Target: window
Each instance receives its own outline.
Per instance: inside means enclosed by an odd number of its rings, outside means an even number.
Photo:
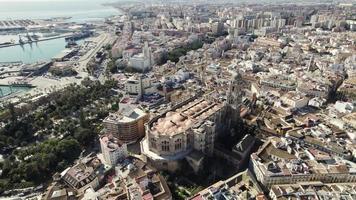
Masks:
[[[169,142],[167,141],[163,141],[162,144],[162,151],[169,151]]]
[[[175,150],[180,150],[182,147],[182,139],[177,139],[175,142]]]
[[[156,149],[157,147],[156,143],[156,139],[155,138],[151,138],[150,141],[151,147]]]

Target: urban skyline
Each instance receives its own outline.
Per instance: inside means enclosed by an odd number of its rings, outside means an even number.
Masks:
[[[356,5],[354,1],[340,0],[259,1],[163,0],[104,0],[92,1],[0,0],[0,79],[0,199],[49,200],[219,200],[356,199]]]

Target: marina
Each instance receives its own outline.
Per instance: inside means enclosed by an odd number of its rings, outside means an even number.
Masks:
[[[76,41],[67,41],[63,38],[15,46],[4,48],[0,48],[0,55],[4,55],[8,53],[8,56],[0,57],[0,82],[2,93],[0,97],[0,102],[7,102],[10,98],[12,102],[17,102],[24,99],[31,99],[46,95],[51,92],[56,91],[74,83],[80,83],[83,77],[87,76],[86,66],[90,60],[89,58],[95,55],[106,44],[113,40],[106,34],[100,33],[88,38],[84,41],[83,39]],[[53,66],[54,68],[69,67],[75,70],[79,76],[62,77],[47,71]],[[9,49],[14,52],[8,52]],[[53,49],[57,51],[48,51]],[[11,58],[5,60],[4,58]]]
[[[80,23],[92,21],[103,21],[107,17],[120,14],[120,11],[112,7],[103,5],[101,4],[107,2],[103,0],[91,1],[76,0],[68,2],[69,1],[52,1],[48,2],[40,1],[19,1],[5,0],[1,1],[0,12],[0,20],[31,20],[44,19],[63,18],[67,22],[80,22]]]
[[[57,36],[56,38],[46,39],[35,42],[22,45],[14,45],[4,48],[0,48],[0,62],[10,62],[21,61],[24,63],[33,63],[39,61],[47,61],[49,60],[65,49],[65,47],[67,44],[63,36]],[[81,43],[83,41],[77,41],[77,43]]]
[[[51,40],[61,38],[71,37],[72,36],[71,34],[67,34],[59,35],[51,37],[47,37],[39,38],[41,37],[35,34],[31,34],[33,35],[26,34],[28,35],[18,35],[18,42],[14,42],[16,41],[13,39],[11,39],[11,42],[6,42],[0,43],[0,48],[4,48],[13,46],[22,45],[33,43],[35,43],[43,41]]]
[[[1,98],[14,94],[28,91],[33,87],[29,85],[0,85],[0,98]]]
[[[92,1],[74,0],[69,3],[64,1],[41,2],[39,1],[25,1],[21,2],[15,1],[5,0],[1,2],[0,11],[0,95],[1,101],[9,99],[14,102],[27,95],[34,97],[44,95],[50,92],[64,87],[71,83],[81,82],[81,80],[75,77],[58,77],[47,72],[54,63],[59,66],[75,66],[74,70],[78,71],[79,77],[83,77],[87,74],[86,67],[90,59],[108,39],[106,35],[95,31],[96,26],[103,23],[105,18],[121,14],[121,11],[111,6],[102,5],[104,1]]]

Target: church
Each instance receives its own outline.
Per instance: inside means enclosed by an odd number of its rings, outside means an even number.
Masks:
[[[174,106],[170,109],[160,114],[149,121],[146,125],[146,136],[141,142],[141,152],[146,157],[148,162],[159,169],[173,171],[179,169],[181,160],[186,159],[197,173],[202,166],[204,157],[213,154],[215,141],[219,134],[222,134],[231,128],[240,118],[240,108],[242,100],[242,91],[240,88],[243,83],[240,74],[235,74],[229,84],[228,94],[225,101],[213,98],[211,94],[198,93],[194,96]]]
[[[145,42],[144,46],[142,50],[142,53],[132,56],[134,57],[129,58],[129,62],[128,65],[134,69],[140,72],[145,72],[151,69],[154,64],[153,60],[152,51],[150,47],[148,46],[148,42]]]

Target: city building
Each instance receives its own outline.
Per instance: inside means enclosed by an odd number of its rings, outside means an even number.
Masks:
[[[263,46],[265,46],[279,48],[283,47],[283,44],[279,41],[273,38],[263,37],[258,37],[256,41],[256,44]]]
[[[76,199],[76,192],[74,189],[70,188],[63,188],[62,185],[56,182],[53,182],[46,190],[44,193],[43,195],[42,193],[41,199],[46,200],[53,200]]]
[[[294,91],[289,91],[291,92],[288,92],[284,95],[281,98],[282,101],[293,109],[296,109],[304,107],[308,105],[309,99],[309,98],[302,94]]]
[[[356,112],[355,112],[348,114],[342,117],[343,122],[344,121],[355,129],[356,129]]]
[[[209,155],[213,155],[215,140],[219,134],[228,129],[240,119],[241,104],[242,102],[241,98],[243,93],[242,88],[242,79],[241,74],[237,73],[232,76],[232,79],[229,84],[229,90],[226,99],[226,103],[214,97],[214,94],[207,94],[203,95],[200,93],[173,106],[168,110],[151,119],[146,125],[146,136],[141,143],[141,151],[156,168],[161,169],[167,169],[173,171],[179,168],[179,164],[182,159],[187,159],[188,163],[192,166],[195,171],[198,171],[204,154]]]
[[[79,194],[83,194],[87,189],[91,188],[95,190],[98,189],[99,185],[99,178],[96,172],[97,169],[101,164],[100,160],[96,158],[92,158],[94,159],[84,160],[86,159],[81,160],[76,164],[72,167],[70,167],[65,170],[60,174],[61,180],[63,180],[66,185],[73,189]]]
[[[131,165],[122,173],[128,175],[121,178],[124,178],[126,183],[126,191],[128,191],[128,199],[141,199],[146,200],[144,199],[159,200],[172,200],[172,196],[169,188],[167,184],[165,179],[153,168],[142,161],[134,158]]]
[[[117,161],[125,159],[128,156],[127,145],[116,138],[112,135],[108,134],[110,135],[104,135],[100,137],[100,141],[101,151],[104,157],[105,162],[110,165],[113,166],[114,166],[119,162]]]
[[[142,98],[142,95],[147,94],[151,94],[155,92],[156,90],[156,89],[152,84],[152,79],[145,75],[138,75],[136,76],[131,76],[125,83],[125,91],[128,95],[133,96],[137,96],[138,98]]]
[[[145,128],[144,124],[149,121],[149,114],[139,108],[132,105],[124,104],[120,104],[120,108],[118,112],[114,113],[110,113],[109,116],[104,119],[103,123],[105,128],[104,132],[108,134],[112,134],[113,136],[126,143],[130,143],[135,142],[140,138],[144,137],[145,133]]]
[[[141,72],[145,72],[149,70],[153,65],[153,58],[152,54],[151,49],[148,45],[148,42],[145,42],[143,49],[141,54],[134,55],[134,56],[129,58],[129,66]]]
[[[172,195],[170,190],[165,180],[159,173],[156,169],[147,164],[143,161],[137,158],[131,157],[127,157],[123,162],[119,163],[115,170],[115,175],[110,176],[109,181],[98,190],[87,190],[84,195],[84,199],[110,199],[129,200],[133,199],[150,200],[172,200]]]
[[[247,170],[237,174],[224,181],[220,181],[199,192],[195,195],[188,200],[227,200],[250,199],[263,200],[267,200],[267,199],[257,181],[253,176],[250,171]]]
[[[269,193],[269,197],[273,200],[288,199],[338,199],[351,200],[356,198],[356,192],[355,183],[336,183],[326,184],[321,182],[315,181],[309,182],[302,182],[295,184],[291,184],[273,185]]]
[[[212,33],[216,35],[221,35],[223,33],[224,29],[224,23],[222,22],[216,22],[212,24]]]
[[[26,19],[0,20],[0,48],[10,56],[0,56],[0,92],[2,108],[8,108],[9,112],[1,112],[1,152],[17,157],[13,160],[4,155],[4,167],[0,171],[1,179],[11,181],[0,185],[1,198],[32,199],[43,190],[42,186],[25,188],[16,187],[42,182],[47,183],[48,178],[33,175],[53,173],[53,168],[36,167],[40,161],[35,151],[47,146],[46,140],[53,137],[40,133],[53,133],[68,120],[81,121],[78,113],[85,112],[90,122],[101,120],[101,113],[109,108],[116,111],[105,118],[99,140],[101,153],[84,151],[72,167],[53,175],[53,182],[42,195],[43,199],[64,200],[68,199],[101,200],[172,200],[176,195],[195,200],[279,199],[284,200],[325,199],[355,199],[356,169],[356,47],[356,3],[344,3],[351,0],[331,1],[296,1],[292,3],[270,3],[259,1],[241,3],[233,0],[214,1],[170,0],[161,1],[145,0],[109,4],[122,13],[96,22],[69,22],[67,17],[32,20]],[[55,41],[59,38],[67,40],[66,48],[47,63],[38,62],[41,56],[45,58],[59,49],[45,45],[40,41]],[[32,121],[37,125],[35,129],[28,129],[26,136],[41,134],[44,144],[32,149],[32,137],[22,137],[22,128]],[[80,96],[79,106],[67,106],[74,101],[56,101],[69,95],[73,97]],[[39,56],[31,56],[31,64],[20,55],[41,50]],[[46,122],[40,117],[13,115],[17,113],[41,113]],[[63,161],[44,163],[61,166],[73,160],[64,157]],[[75,136],[73,146],[85,145]],[[197,185],[210,186],[196,194]],[[157,170],[170,170],[169,176],[163,176]],[[60,152],[50,152],[56,155],[50,161],[58,160]],[[112,78],[118,81],[116,85],[106,81]],[[73,41],[91,37],[77,44]],[[65,139],[67,134],[61,132],[60,138]],[[217,178],[224,180],[211,185]],[[175,190],[172,195],[167,183]],[[98,127],[90,123],[86,128]],[[74,83],[80,86],[65,87]],[[82,158],[87,153],[94,156]],[[40,44],[42,48],[31,48]],[[19,177],[26,181],[16,181]]]
[[[159,169],[168,169],[173,171],[179,168],[179,161],[185,158],[194,150],[209,154],[212,154],[214,146],[214,142],[218,129],[221,126],[223,103],[207,99],[207,97],[195,96],[178,104],[168,111],[163,113],[158,116],[153,118],[146,126],[146,136],[142,142],[141,140],[141,152]]]
[[[333,156],[328,153],[316,148],[309,148],[303,145],[303,141],[294,141],[288,138],[282,138],[272,137],[255,153],[252,154],[250,164],[253,172],[256,176],[257,180],[263,184],[266,188],[270,188],[274,185],[283,184],[293,184],[301,182],[320,181],[324,183],[352,183],[356,182],[356,164],[337,156]]]

